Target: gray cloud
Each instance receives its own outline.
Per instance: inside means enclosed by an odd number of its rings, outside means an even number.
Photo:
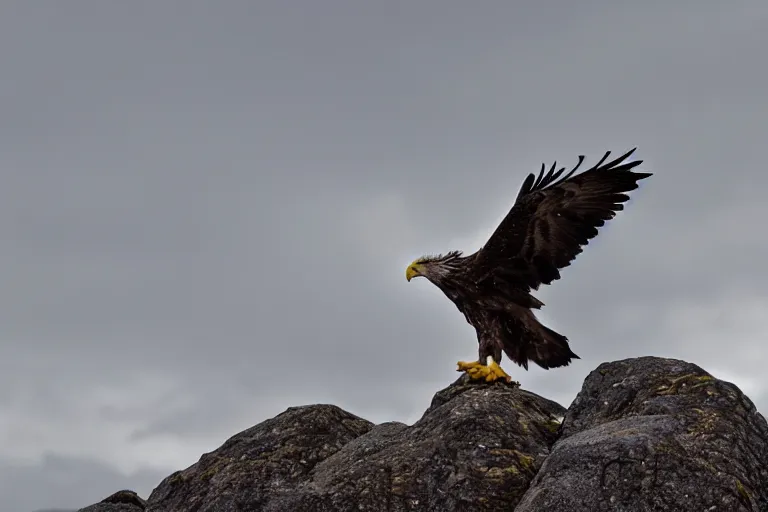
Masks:
[[[61,457],[49,455],[36,465],[13,463],[0,459],[0,493],[3,497],[3,506],[6,511],[31,511],[35,507],[64,508],[77,509],[85,505],[99,501],[112,493],[104,494],[103,489],[119,490],[127,486],[136,489],[146,495],[164,475],[156,471],[142,470],[129,475],[120,474],[107,465],[85,459]]]
[[[2,490],[4,510],[25,512],[45,506],[80,506],[134,484],[145,495],[163,475],[192,463],[234,433],[296,404],[330,401],[375,421],[412,421],[422,413],[434,392],[456,378],[455,361],[475,356],[474,332],[434,286],[404,280],[404,265],[422,253],[477,249],[506,212],[526,174],[555,159],[565,164],[636,146],[654,176],[554,286],[541,290],[543,320],[568,336],[582,361],[555,371],[509,369],[528,388],[568,405],[588,371],[604,360],[651,354],[685,358],[743,387],[765,411],[768,391],[759,363],[765,342],[766,259],[763,138],[768,129],[767,73],[760,63],[768,40],[768,7],[756,0],[733,6],[711,1],[621,5],[603,1],[521,8],[507,2],[489,2],[480,9],[458,1],[364,4],[338,1],[328,3],[232,2],[212,8],[204,2],[105,4],[78,2],[43,6],[20,2],[0,15],[0,110],[0,174],[0,326],[0,458],[4,474],[24,475]],[[66,461],[71,486],[57,485],[50,461]]]

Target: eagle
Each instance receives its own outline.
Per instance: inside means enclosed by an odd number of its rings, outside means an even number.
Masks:
[[[536,177],[532,172],[525,179],[511,209],[484,245],[475,253],[465,256],[458,250],[416,259],[406,269],[406,281],[422,276],[440,289],[456,306],[477,333],[478,361],[459,361],[457,371],[467,373],[472,380],[500,381],[519,386],[500,366],[503,354],[527,371],[529,360],[546,369],[568,366],[573,359],[580,359],[570,348],[568,338],[540,323],[533,312],[545,305],[530,293],[560,278],[560,270],[568,266],[598,232],[598,228],[614,217],[629,199],[628,192],[638,188],[638,182],[653,174],[633,171],[643,160],[627,161],[636,148],[607,163],[611,151],[606,152],[602,159],[586,171],[575,174],[586,157],[579,155],[577,164],[567,173],[554,162],[547,172],[545,163]]]

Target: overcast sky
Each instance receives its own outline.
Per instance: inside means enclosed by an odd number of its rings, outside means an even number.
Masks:
[[[768,298],[765,152],[768,129],[768,67],[768,2],[760,1],[530,2],[492,1],[178,1],[70,2],[4,2],[0,10],[0,509],[6,512],[84,506],[127,486],[145,496],[168,473],[187,466],[237,432],[295,405],[331,402],[373,421],[415,421],[428,405],[433,393],[456,379],[455,361],[477,357],[476,335],[452,303],[424,279],[405,282],[405,265],[423,253],[478,249],[506,213],[527,173],[555,160],[572,165],[580,153],[592,164],[608,149],[618,153],[636,146],[653,178],[644,181],[628,206],[554,283],[536,295],[547,304],[539,318],[568,337],[580,359],[567,368],[548,371],[504,366],[524,387],[568,406],[588,373],[603,361],[647,355],[682,358],[738,385],[768,411],[768,383],[765,373]]]

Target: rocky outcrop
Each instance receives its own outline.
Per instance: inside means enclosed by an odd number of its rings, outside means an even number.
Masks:
[[[437,394],[424,416],[412,426],[397,423],[373,424],[331,405],[318,405],[291,408],[282,414],[235,436],[213,453],[205,456],[195,465],[166,479],[152,494],[150,501],[157,510],[171,511],[258,510],[269,511],[301,510],[323,512],[327,511],[476,510],[478,506],[492,510],[508,509],[518,501],[548,454],[557,429],[552,412],[562,415],[566,410],[535,395],[501,384],[485,386],[459,383]]]
[[[734,385],[714,378],[698,366],[681,361],[665,360],[650,357],[603,364],[587,377],[580,392],[567,412],[559,439],[516,510],[520,512],[547,510],[591,511],[595,510],[768,511],[768,426],[751,401]]]
[[[469,383],[462,379],[436,394],[427,412],[414,424],[388,423],[377,425],[330,405],[296,407],[238,434],[188,468],[170,475],[152,492],[146,512],[291,511],[468,511],[483,510],[550,511],[649,510],[712,511],[768,511],[768,424],[736,386],[714,378],[697,366],[683,361],[647,357],[603,364],[590,374],[569,410],[532,393],[503,384]],[[126,509],[88,508],[83,511],[144,510],[135,504]]]

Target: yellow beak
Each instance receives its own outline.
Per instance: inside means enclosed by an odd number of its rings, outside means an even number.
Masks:
[[[414,277],[420,275],[417,265],[409,265],[406,271],[406,277],[407,281],[409,281]]]

